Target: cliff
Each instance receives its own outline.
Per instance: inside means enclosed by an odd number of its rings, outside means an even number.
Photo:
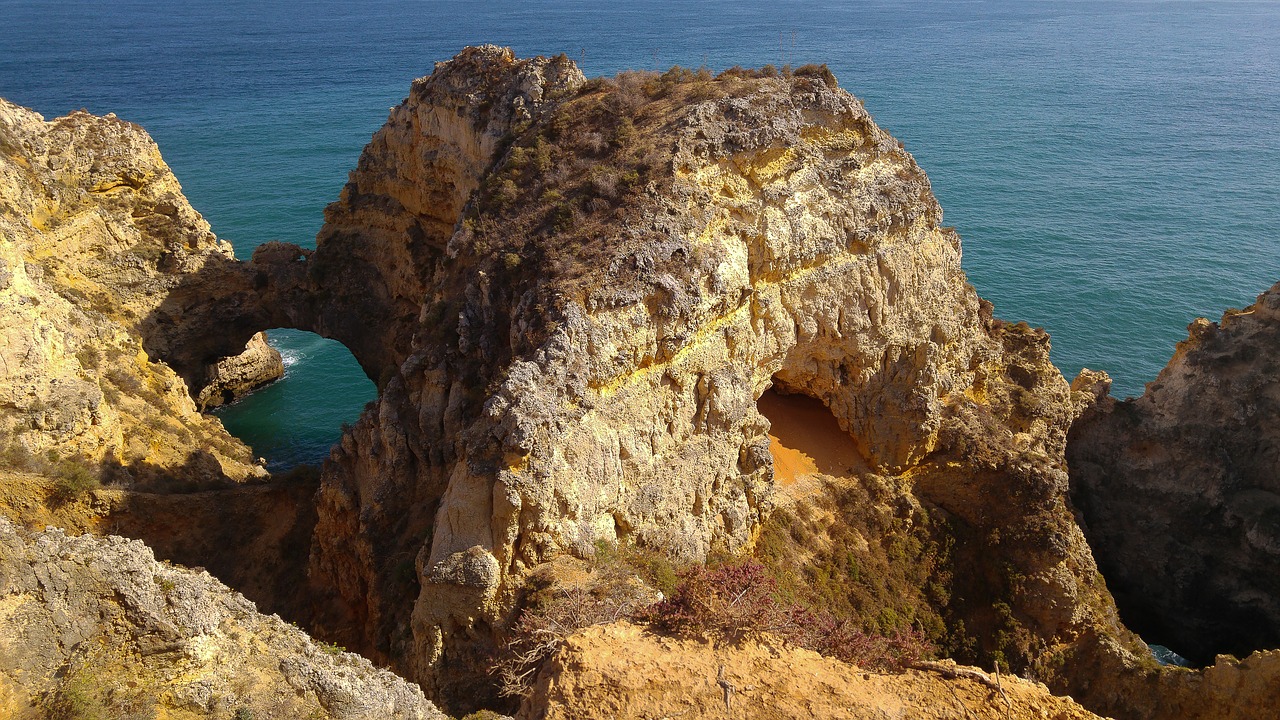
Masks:
[[[357,656],[316,642],[277,617],[258,614],[254,605],[207,574],[156,562],[145,544],[116,537],[68,536],[55,529],[30,534],[0,518],[0,715],[13,718],[58,717],[281,717],[441,720],[446,718],[413,686]]]
[[[1124,637],[1066,501],[1065,438],[1075,408],[1041,331],[996,320],[960,270],[960,246],[913,158],[821,67],[781,76],[750,72],[634,74],[587,82],[567,59],[517,59],[507,50],[471,47],[420,80],[366,149],[339,200],[328,208],[315,253],[277,245],[257,253],[250,267],[278,310],[260,310],[237,298],[244,315],[282,311],[345,343],[379,382],[380,400],[336,446],[321,482],[310,578],[333,596],[320,626],[373,657],[385,658],[436,692],[456,697],[477,693],[476,672],[500,640],[530,570],[560,553],[590,556],[599,545],[640,545],[686,561],[748,550],[778,498],[765,420],[756,403],[767,388],[812,397],[834,416],[871,482],[888,489],[879,503],[852,513],[898,513],[898,526],[919,525],[951,550],[936,577],[941,592],[912,601],[961,628],[955,640],[973,659],[1049,668],[1083,636]],[[249,319],[232,320],[241,335],[255,328]],[[889,563],[887,542],[875,558]]]
[[[565,57],[518,59],[507,49],[471,47],[418,81],[365,149],[311,250],[270,242],[240,263],[189,206],[145,133],[120,120],[77,114],[50,122],[8,104],[0,108],[3,172],[0,418],[16,441],[5,455],[0,500],[32,522],[127,531],[176,561],[198,564],[342,644],[413,679],[453,711],[499,701],[489,667],[521,618],[576,562],[607,567],[609,554],[635,552],[665,568],[754,552],[796,600],[874,633],[916,628],[947,656],[1032,677],[1098,712],[1155,718],[1167,699],[1186,717],[1244,717],[1273,701],[1274,654],[1197,671],[1160,667],[1121,622],[1068,499],[1068,428],[1075,492],[1101,556],[1135,541],[1131,529],[1107,531],[1110,507],[1141,516],[1129,489],[1112,501],[1076,460],[1078,450],[1122,466],[1128,413],[1099,398],[1106,378],[1088,374],[1072,389],[1052,364],[1044,331],[998,320],[961,272],[961,247],[915,161],[822,66],[776,71],[632,73],[588,81]],[[319,477],[252,485],[226,482],[262,475],[244,447],[196,411],[251,385],[276,362],[258,333],[277,326],[309,330],[344,343],[379,387],[379,397],[333,449]],[[631,676],[599,647],[618,641],[658,668],[673,651],[700,658],[697,673],[668,679],[711,713],[716,691],[704,678],[720,650],[606,627],[568,640],[539,687],[548,708],[612,702],[591,679],[601,672],[665,713],[650,673]],[[1269,384],[1244,366],[1269,367],[1268,300],[1184,347],[1174,397],[1200,397],[1196,384],[1226,366],[1253,409],[1222,417],[1266,417]],[[888,695],[960,697],[969,714],[987,713],[979,687],[925,677],[834,679],[848,668],[765,641],[745,649],[740,664],[767,667],[766,657],[831,673],[831,696],[883,710]],[[44,453],[122,472],[120,487],[81,492],[71,503],[32,504],[55,493]],[[1224,525],[1243,528],[1246,566],[1267,546],[1265,483],[1258,480],[1223,506]],[[1015,681],[1018,710],[1087,718],[1075,706]],[[23,678],[13,700],[64,690]],[[769,669],[729,684],[778,689]],[[1256,340],[1243,351],[1214,343],[1235,330]],[[1212,432],[1228,448],[1236,430],[1191,426],[1191,438]],[[254,663],[252,650],[227,645],[225,663]],[[109,592],[84,602],[114,618]],[[1184,401],[1202,419],[1228,409]],[[128,627],[100,647],[136,644]],[[1264,441],[1240,457],[1275,460]],[[92,594],[116,581],[94,581],[67,592]],[[23,549],[21,568],[47,562]],[[1148,513],[1172,512],[1164,495]],[[912,711],[945,713],[922,699]]]
[[[1277,284],[1244,310],[1227,310],[1219,323],[1196,319],[1166,367],[1139,398],[1118,402],[1107,394],[1105,381],[1095,388],[1096,405],[1072,428],[1069,450],[1073,498],[1083,514],[1086,531],[1127,622],[1148,637],[1200,662],[1209,662],[1218,652],[1243,656],[1254,650],[1280,647],[1280,439],[1280,288]]]
[[[140,127],[112,117],[97,117],[81,112],[46,122],[38,114],[0,100],[0,342],[0,424],[10,456],[20,465],[62,458],[113,469],[116,480],[143,482],[156,475],[179,473],[185,480],[242,479],[264,475],[243,444],[226,434],[219,423],[200,415],[192,396],[223,399],[280,376],[279,358],[259,334],[239,358],[206,357],[184,365],[170,366],[172,327],[201,321],[196,315],[156,313],[175,287],[196,277],[213,258],[231,262],[230,246],[218,240],[188,203],[154,143]]]
[[[905,717],[924,719],[964,718],[1000,720],[1042,719],[1089,720],[1097,717],[1069,699],[1052,696],[1044,686],[1011,676],[994,677],[978,669],[939,663],[934,670],[910,670],[901,674],[870,673],[814,653],[789,647],[768,636],[749,637],[723,643],[675,639],[649,634],[631,624],[599,626],[572,636],[541,673],[536,690],[517,714],[518,720],[564,720],[607,717],[616,719],[667,717],[690,718],[805,719],[817,717],[838,719]]]

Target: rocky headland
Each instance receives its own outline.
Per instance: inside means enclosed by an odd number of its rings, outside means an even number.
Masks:
[[[1266,473],[1277,461],[1268,442],[1233,439],[1274,412],[1275,302],[1265,300],[1187,342],[1135,411],[1106,397],[1106,376],[1086,373],[1071,387],[1052,364],[1044,331],[999,320],[962,273],[960,244],[914,160],[824,68],[626,73],[589,80],[566,57],[525,59],[487,45],[465,50],[416,82],[363,152],[311,249],[275,241],[238,262],[186,202],[151,141],[136,125],[80,113],[48,122],[13,105],[0,106],[3,360],[0,406],[10,441],[0,507],[18,522],[142,537],[166,560],[204,567],[257,602],[421,685],[428,697],[456,713],[488,706],[531,717],[585,717],[604,706],[719,717],[729,685],[758,717],[801,717],[802,695],[874,712],[941,716],[1090,717],[1085,710],[1118,717],[1247,717],[1274,702],[1280,661],[1267,652],[1198,671],[1160,666],[1120,617],[1145,631],[1188,617],[1187,638],[1212,636],[1195,569],[1218,559],[1213,593],[1241,609],[1227,622],[1244,634],[1253,618],[1268,626]],[[271,479],[215,420],[198,412],[274,376],[278,362],[260,333],[277,326],[310,330],[348,346],[380,393],[316,472]],[[928,653],[985,669],[940,665],[890,676],[790,646],[785,626],[723,642],[618,623],[698,577],[690,568],[755,556],[792,616],[859,638],[911,637]],[[546,617],[560,618],[511,686],[491,670]],[[1149,543],[1124,517],[1158,526],[1163,513],[1186,514]],[[1201,493],[1222,522],[1195,526],[1187,495]],[[1263,632],[1229,647],[1206,645],[1201,656],[1273,646]],[[58,688],[18,679],[11,698],[54,698]],[[781,688],[806,668],[824,673],[811,692]],[[75,490],[67,460],[110,486]],[[1175,483],[1149,460],[1155,444],[1181,474]],[[0,576],[0,607],[26,591]],[[590,598],[592,611],[564,614],[563,598]],[[1155,581],[1180,591],[1139,604]],[[1231,461],[1209,467],[1181,459],[1208,453]],[[16,569],[50,562],[15,549]],[[71,669],[84,646],[78,640],[58,662]],[[227,704],[190,712],[231,713]]]
[[[81,112],[47,122],[38,114],[0,100],[0,325],[0,428],[11,463],[21,466],[26,455],[42,461],[73,461],[96,467],[109,463],[140,482],[177,473],[183,480],[225,478],[236,481],[263,476],[246,447],[198,410],[279,377],[284,368],[262,336],[223,355],[176,362],[175,327],[199,322],[198,313],[159,312],[175,287],[196,277],[212,259],[232,261],[230,245],[217,239],[186,199],[154,142],[140,127],[114,117],[97,117]]]
[[[1139,398],[1119,402],[1107,394],[1105,379],[1083,375],[1077,384],[1092,384],[1099,399],[1073,428],[1069,448],[1073,497],[1108,582],[1130,624],[1155,642],[1163,642],[1199,662],[1209,662],[1220,652],[1242,656],[1256,649],[1280,647],[1280,288],[1277,284],[1243,310],[1228,310],[1217,323],[1196,319],[1166,367]]]

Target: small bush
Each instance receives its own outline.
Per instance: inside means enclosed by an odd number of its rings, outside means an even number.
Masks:
[[[94,683],[81,672],[69,677],[57,692],[48,697],[44,716],[49,720],[107,720],[113,716],[107,709],[95,693]]]
[[[39,466],[38,460],[25,445],[18,441],[14,440],[5,448],[0,456],[0,463],[9,468],[22,471],[33,471]]]
[[[101,356],[97,350],[90,346],[86,346],[79,349],[76,353],[76,357],[82,367],[88,370],[98,370],[101,360]]]
[[[786,635],[790,629],[789,609],[776,600],[777,583],[759,562],[744,561],[711,569],[698,566],[685,572],[679,585],[670,597],[655,604],[645,611],[644,616],[650,623],[662,629],[679,633],[726,633],[744,630],[757,630]]]
[[[133,394],[137,394],[141,392],[143,387],[140,381],[137,377],[118,368],[114,368],[106,372],[106,379],[120,390],[126,393]]]
[[[565,637],[577,630],[594,625],[609,623],[634,616],[646,603],[640,596],[627,592],[618,592],[620,586],[607,584],[591,588],[579,587],[561,588],[554,591],[549,599],[535,606],[526,608],[511,628],[512,637],[499,661],[493,669],[499,681],[502,696],[525,696],[530,691],[534,677],[544,661],[556,651]]]
[[[163,578],[157,575],[153,579],[156,584],[167,597],[177,587],[173,580],[167,578]]]
[[[807,64],[799,67],[794,70],[795,77],[808,77],[821,79],[828,85],[833,88],[838,85],[837,80],[826,64]]]
[[[101,486],[97,476],[91,472],[87,466],[80,462],[72,460],[65,460],[56,467],[52,496],[56,503],[67,503],[77,501]]]

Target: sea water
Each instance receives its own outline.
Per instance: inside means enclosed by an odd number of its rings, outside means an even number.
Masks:
[[[935,0],[858,2],[762,0],[583,2],[385,0],[366,2],[231,0],[222,3],[66,0],[58,2],[0,0],[0,95],[52,117],[80,107],[138,122],[154,136],[192,203],[243,258],[267,239],[313,245],[325,204],[335,200],[363,145],[416,78],[469,43],[511,45],[519,55],[567,53],[590,75],[670,67],[826,63],[886,129],[902,140],[928,174],[946,217],[962,233],[968,278],[1006,320],[1027,320],[1052,332],[1054,360],[1069,378],[1085,366],[1110,372],[1118,395],[1137,395],[1167,361],[1190,320],[1247,304],[1280,276],[1280,2],[1130,0]],[[375,392],[344,347],[290,330],[271,336],[288,363],[285,379],[221,412],[222,420],[277,468],[317,461]]]

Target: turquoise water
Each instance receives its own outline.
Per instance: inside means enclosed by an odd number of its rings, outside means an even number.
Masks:
[[[194,205],[243,257],[266,239],[312,243],[326,203],[336,198],[364,143],[415,78],[468,43],[510,44],[521,55],[568,52],[589,75],[667,66],[824,62],[917,157],[965,244],[965,268],[981,294],[995,301],[998,315],[1043,326],[1053,334],[1053,358],[1070,378],[1084,365],[1112,373],[1119,394],[1137,394],[1167,360],[1190,319],[1247,304],[1280,275],[1280,3],[1129,1],[703,2],[345,2],[234,1],[217,4],[138,2],[0,2],[0,95],[51,116],[82,107],[139,122],[156,138]],[[284,381],[224,411],[223,418],[277,466],[317,460],[373,393],[344,349],[303,334],[276,334],[275,343],[296,359]]]

